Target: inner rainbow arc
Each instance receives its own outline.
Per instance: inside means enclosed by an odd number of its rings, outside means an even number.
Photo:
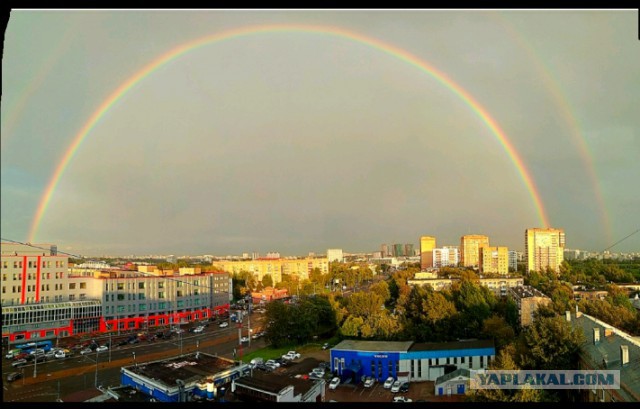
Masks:
[[[310,25],[262,25],[234,29],[196,39],[172,49],[145,66],[122,84],[114,91],[108,97],[91,116],[74,138],[56,168],[40,201],[30,229],[28,241],[34,242],[37,231],[54,191],[71,159],[87,135],[113,105],[134,86],[161,66],[182,55],[199,47],[220,41],[249,35],[282,32],[298,32],[331,35],[354,41],[371,47],[406,62],[431,76],[463,100],[487,126],[500,143],[515,166],[533,201],[540,224],[544,227],[551,226],[538,191],[522,159],[505,133],[483,107],[464,89],[440,71],[406,51],[376,39],[338,27]]]

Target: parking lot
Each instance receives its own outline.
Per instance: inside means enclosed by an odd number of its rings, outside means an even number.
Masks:
[[[404,396],[411,399],[413,402],[420,401],[461,401],[463,397],[438,397],[434,396],[434,386],[433,382],[414,382],[410,383],[409,391],[405,393],[392,393],[390,390],[383,387],[383,382],[377,382],[371,387],[365,388],[362,382],[355,384],[341,384],[335,389],[329,389],[328,384],[333,376],[329,371],[324,378],[327,384],[325,399],[328,403],[329,401],[346,402],[391,402],[394,396]],[[321,362],[328,362],[330,358],[330,354],[329,350],[321,350],[310,352],[302,353],[303,357],[286,366],[276,369],[277,373],[285,374],[289,376],[302,375],[307,375],[314,368],[318,367]]]

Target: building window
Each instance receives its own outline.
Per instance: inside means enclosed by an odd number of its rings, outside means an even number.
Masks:
[[[484,356],[480,356],[480,368],[482,368],[484,364]]]
[[[139,282],[138,285],[138,289],[144,289],[145,287],[145,283],[143,282]]]

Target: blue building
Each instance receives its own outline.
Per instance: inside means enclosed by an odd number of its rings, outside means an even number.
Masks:
[[[199,399],[207,399],[211,400],[219,397],[220,392],[230,387],[233,380],[250,374],[250,367],[246,364],[238,364],[232,360],[200,352],[196,352],[156,361],[140,363],[121,368],[121,385],[129,386],[160,402],[187,402]]]
[[[381,382],[390,376],[398,379],[410,381],[434,381],[439,377],[459,369],[485,369],[495,357],[495,348],[493,340],[474,340],[439,343],[415,343],[411,341],[402,342],[346,340],[331,348],[331,369],[344,381],[352,380],[357,383],[362,376],[372,376]]]

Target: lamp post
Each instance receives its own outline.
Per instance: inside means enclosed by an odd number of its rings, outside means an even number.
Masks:
[[[135,351],[132,352],[135,368],[136,367],[137,369],[136,355]]]
[[[97,348],[96,351],[96,359],[95,376],[95,386],[97,389],[98,385],[98,365],[99,353]]]
[[[36,378],[37,376],[37,367],[38,355],[37,353],[38,349],[36,346],[35,350],[36,352],[34,355],[34,368],[33,377]]]
[[[106,324],[107,328],[109,331],[109,343],[108,347],[109,352],[109,356],[108,360],[110,364],[111,361],[111,357],[112,341],[112,327],[109,326],[109,324]]]

